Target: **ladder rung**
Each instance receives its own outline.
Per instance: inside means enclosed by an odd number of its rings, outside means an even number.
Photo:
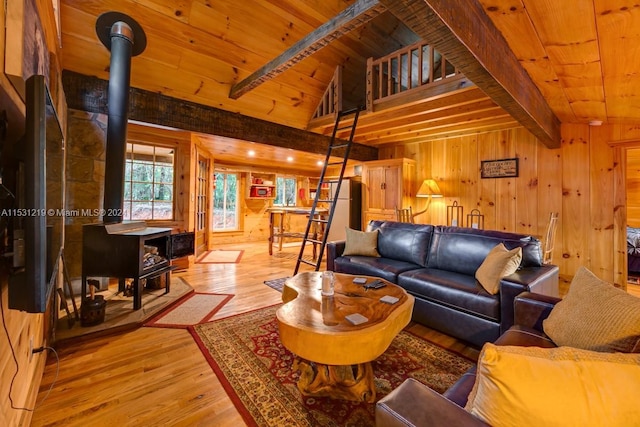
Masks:
[[[308,238],[307,237],[306,242],[310,242],[318,244],[320,244],[323,242],[320,240],[314,239]]]
[[[314,222],[321,223],[328,223],[328,220],[324,219],[313,219],[310,221]]]
[[[338,179],[327,179],[329,180],[325,180],[321,181],[322,184],[326,184],[337,183],[341,181]]]
[[[345,162],[329,162],[328,165],[340,165],[344,163]]]
[[[321,202],[332,203],[335,201],[332,199],[318,199],[318,202]]]
[[[336,145],[330,145],[329,148],[332,149],[336,149],[345,148],[349,145],[347,144],[340,144]]]
[[[349,125],[345,126],[336,128],[336,130],[340,131],[341,130],[349,129],[353,128],[353,125]]]
[[[355,107],[349,110],[341,111],[339,115],[343,116],[344,115],[352,114],[356,113],[356,112],[361,110],[361,107]]]
[[[308,261],[304,259],[298,259],[299,262],[313,266],[317,265],[314,262]]]

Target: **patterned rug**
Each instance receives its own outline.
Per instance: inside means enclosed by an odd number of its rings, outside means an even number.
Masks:
[[[244,251],[242,250],[213,250],[206,252],[201,256],[197,259],[196,263],[212,264],[227,263],[239,263]]]
[[[162,312],[143,325],[145,326],[175,328],[183,328],[205,322],[211,318],[220,308],[234,296],[230,294],[193,293],[188,296],[167,310]]]
[[[275,311],[281,305],[277,305],[195,326],[189,328],[197,343],[247,424],[253,426],[369,426],[375,425],[374,404],[351,402],[326,398],[302,397],[296,386],[298,374],[292,371],[293,355],[280,344]],[[409,333],[403,331],[395,338],[390,347],[373,365],[378,399],[387,394],[410,376],[439,392],[446,390],[474,364],[469,360]]]
[[[284,278],[280,278],[269,280],[264,281],[264,284],[280,292],[282,292],[283,287],[285,281],[290,277],[282,277]]]

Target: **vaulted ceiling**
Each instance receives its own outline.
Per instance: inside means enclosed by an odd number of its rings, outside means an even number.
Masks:
[[[640,9],[628,0],[541,1],[537,0],[470,0],[463,9],[458,3],[444,0],[389,0],[356,2],[377,5],[371,18],[340,37],[306,55],[294,65],[234,100],[229,95],[232,88],[347,8],[357,3],[353,0],[61,0],[62,68],[107,80],[109,76],[109,53],[96,36],[95,23],[101,12],[120,11],[139,21],[147,36],[146,50],[132,60],[132,87],[300,129],[305,129],[337,66],[343,69],[345,104],[362,104],[365,93],[365,70],[367,58],[384,56],[427,35],[438,39],[428,40],[444,53],[451,52],[452,62],[483,90],[460,93],[445,106],[424,100],[410,111],[399,109],[390,115],[405,121],[403,125],[382,116],[363,128],[356,141],[369,145],[412,141],[523,125],[554,135],[541,121],[587,123],[591,121],[640,123],[640,81],[636,78],[639,69]],[[441,20],[439,32],[425,26],[429,19]],[[215,155],[216,143],[212,136],[208,146]],[[463,22],[461,28],[447,13]],[[418,115],[429,119],[412,121]]]

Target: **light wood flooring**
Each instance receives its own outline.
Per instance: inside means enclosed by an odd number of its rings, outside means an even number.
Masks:
[[[244,422],[187,330],[143,327],[132,331],[66,343],[58,349],[60,364],[55,384],[47,399],[43,400],[56,375],[56,364],[53,356],[49,355],[38,398],[38,407],[32,417],[32,426],[157,426],[161,425],[186,426],[242,426]],[[220,318],[252,310],[281,302],[281,294],[263,284],[264,280],[292,275],[298,250],[295,246],[269,256],[266,243],[243,245],[226,245],[217,249],[244,249],[244,254],[239,264],[197,264],[188,270],[176,274],[183,278],[198,292],[226,293],[235,295],[214,317]],[[478,351],[454,339],[416,324],[408,326],[415,333],[441,345],[476,359]]]

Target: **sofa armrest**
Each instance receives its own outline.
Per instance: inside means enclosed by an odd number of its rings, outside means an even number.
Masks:
[[[472,415],[459,406],[412,378],[409,378],[377,403],[375,411],[376,427],[413,426],[448,427],[452,426],[475,427],[484,427],[488,425]]]
[[[526,291],[558,297],[559,291],[559,266],[551,265],[536,267],[529,267],[519,270],[515,273],[500,280],[500,297],[501,319],[500,332],[503,333],[511,327],[514,323],[514,301],[516,296]]]
[[[561,298],[528,292],[523,292],[516,297],[514,301],[514,324],[518,326],[534,329],[543,333],[542,321],[546,319],[557,302],[561,301]]]
[[[341,256],[344,251],[346,241],[333,241],[326,244],[326,256],[327,270],[331,271],[335,271],[334,261],[337,257]]]

